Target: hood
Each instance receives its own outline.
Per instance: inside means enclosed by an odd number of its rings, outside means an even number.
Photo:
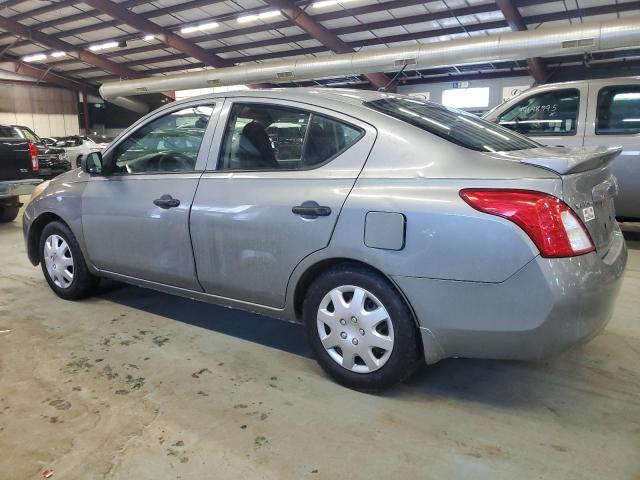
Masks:
[[[622,152],[622,147],[581,147],[577,148],[563,147],[541,147],[537,148],[505,152],[498,152],[494,154],[490,154],[491,157],[518,162],[541,167],[555,172],[562,175],[576,173],[594,169],[605,165],[611,161]]]

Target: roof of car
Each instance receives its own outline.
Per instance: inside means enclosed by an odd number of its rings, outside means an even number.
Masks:
[[[368,90],[333,88],[298,87],[300,88],[278,88],[264,89],[242,90],[220,93],[208,94],[183,100],[183,102],[211,98],[242,97],[253,98],[258,97],[276,98],[287,100],[301,101],[307,103],[319,103],[326,100],[354,105],[359,105],[366,101],[370,101],[397,95],[392,93]]]

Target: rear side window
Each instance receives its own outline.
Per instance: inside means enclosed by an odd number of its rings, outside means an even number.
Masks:
[[[331,118],[302,110],[268,105],[235,103],[232,109],[225,133],[219,166],[219,170],[301,170],[320,166],[338,155],[358,140],[362,133],[360,129]]]
[[[23,138],[20,133],[19,129],[15,128],[16,127],[4,126],[0,126],[0,138]]]
[[[502,115],[498,117],[498,123],[503,126],[526,135],[575,135],[576,131],[579,108],[580,95],[578,89],[568,89],[541,93],[527,97]]]
[[[365,106],[389,115],[471,150],[491,152],[520,150],[534,148],[539,146],[536,142],[464,111],[453,109],[439,104],[401,97],[391,97],[363,103]]]
[[[597,105],[596,134],[631,134],[640,133],[640,86],[635,85],[631,86],[614,86],[602,88],[598,94]]]

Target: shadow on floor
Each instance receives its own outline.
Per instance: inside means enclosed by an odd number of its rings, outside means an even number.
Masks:
[[[311,356],[307,346],[304,330],[301,325],[239,310],[222,307],[138,287],[110,282],[106,282],[98,296],[109,301],[206,329],[305,357]]]

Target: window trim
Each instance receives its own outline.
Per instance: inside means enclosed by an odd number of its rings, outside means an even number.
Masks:
[[[106,172],[104,168],[101,176],[124,177],[130,177],[152,175],[166,175],[203,173],[204,169],[199,170],[195,169],[187,171],[160,171],[138,172],[131,173],[127,172],[112,171],[116,166],[116,160],[114,156],[119,146],[139,130],[150,123],[158,119],[182,110],[190,108],[196,108],[200,106],[208,106],[212,108],[212,112],[204,132],[196,158],[196,164],[201,153],[206,138],[207,132],[211,126],[211,121],[215,115],[219,115],[219,111],[216,111],[216,107],[222,104],[219,98],[201,102],[195,101],[184,104],[174,106],[165,110],[157,111],[145,121],[140,121],[124,132],[121,137],[117,138],[110,144],[108,149],[103,155],[103,160],[107,166]]]
[[[563,137],[576,136],[579,129],[581,105],[582,91],[578,88],[568,88],[564,89],[553,89],[534,92],[524,98],[517,100],[514,106],[497,115],[496,120],[496,124],[508,128],[510,128],[500,123],[500,118],[510,112],[524,101],[536,96],[552,93],[563,92],[570,92],[572,91],[577,93],[578,99],[576,114],[575,129],[571,132],[560,132],[538,133],[523,133],[516,130],[512,130],[515,132],[528,137],[541,137],[554,136]]]
[[[263,172],[301,172],[319,169],[329,163],[348,150],[362,139],[366,133],[365,129],[356,125],[316,111],[295,106],[256,102],[237,101],[232,100],[228,111],[226,120],[218,150],[218,157],[216,161],[214,169],[205,170],[205,172],[219,172],[240,173]],[[222,169],[224,145],[226,141],[226,136],[236,105],[254,105],[265,106],[269,108],[284,110],[291,110],[309,114],[309,122],[310,124],[314,114],[348,126],[360,132],[358,136],[353,142],[336,153],[323,162],[315,165],[303,168],[281,169]],[[307,138],[308,128],[303,143],[303,153]]]
[[[634,87],[638,89],[640,94],[640,84],[616,84],[612,85],[606,85],[599,88],[596,95],[596,99],[594,125],[594,131],[595,135],[604,136],[640,136],[640,126],[636,132],[600,132],[598,129],[598,103],[602,90],[609,88],[628,87]]]

